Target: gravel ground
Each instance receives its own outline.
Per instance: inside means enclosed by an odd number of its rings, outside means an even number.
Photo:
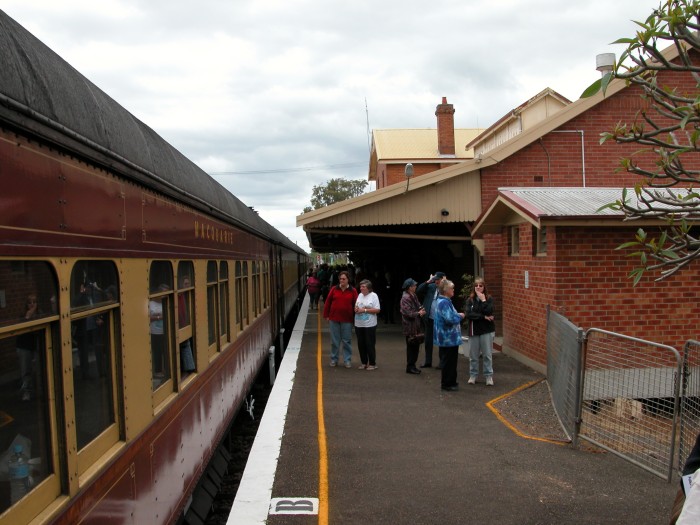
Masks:
[[[519,431],[527,436],[564,441],[569,441],[560,424],[552,405],[548,384],[545,379],[529,387],[504,398],[493,404],[503,417]]]
[[[220,490],[215,499],[204,525],[221,525],[226,524],[250,451],[252,447],[263,412],[271,390],[270,386],[255,384],[252,392],[255,399],[255,419],[251,418],[245,410],[241,409],[234,422],[228,438],[228,448],[232,458],[228,466],[228,473],[224,476]]]

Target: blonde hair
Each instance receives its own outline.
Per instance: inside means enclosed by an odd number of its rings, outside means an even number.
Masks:
[[[439,284],[439,291],[441,295],[444,295],[444,293],[447,289],[454,288],[454,283],[446,278],[443,278]]]

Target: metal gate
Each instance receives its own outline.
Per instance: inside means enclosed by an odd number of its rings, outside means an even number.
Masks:
[[[575,446],[582,438],[621,457],[671,482],[674,469],[680,471],[700,431],[700,341],[688,341],[683,348],[683,356],[673,347],[595,328],[584,331],[559,314],[547,309],[547,377],[551,388],[553,405],[563,427]]]
[[[608,331],[592,328],[585,333],[584,367],[579,418],[578,436],[628,460],[670,482],[672,478],[678,419],[681,357],[678,351],[672,347]]]
[[[680,415],[678,457],[678,472],[682,471],[685,462],[700,432],[700,341],[690,340],[684,344],[681,388],[680,395]]]

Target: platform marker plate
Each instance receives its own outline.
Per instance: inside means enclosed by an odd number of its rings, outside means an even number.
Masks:
[[[289,498],[272,498],[270,504],[269,515],[318,515],[319,499],[315,498],[287,497]]]

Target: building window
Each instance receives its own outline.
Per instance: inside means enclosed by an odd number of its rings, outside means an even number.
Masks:
[[[172,379],[172,361],[174,305],[173,277],[172,266],[169,261],[156,261],[151,264],[149,284],[149,299],[148,306],[152,364],[152,387],[154,391]]]
[[[519,254],[519,224],[514,226],[510,226],[508,231],[509,235],[508,244],[509,249],[508,254],[511,256],[515,256]]]
[[[539,228],[532,227],[533,249],[534,255],[546,255],[547,251],[547,226],[542,226]]]

